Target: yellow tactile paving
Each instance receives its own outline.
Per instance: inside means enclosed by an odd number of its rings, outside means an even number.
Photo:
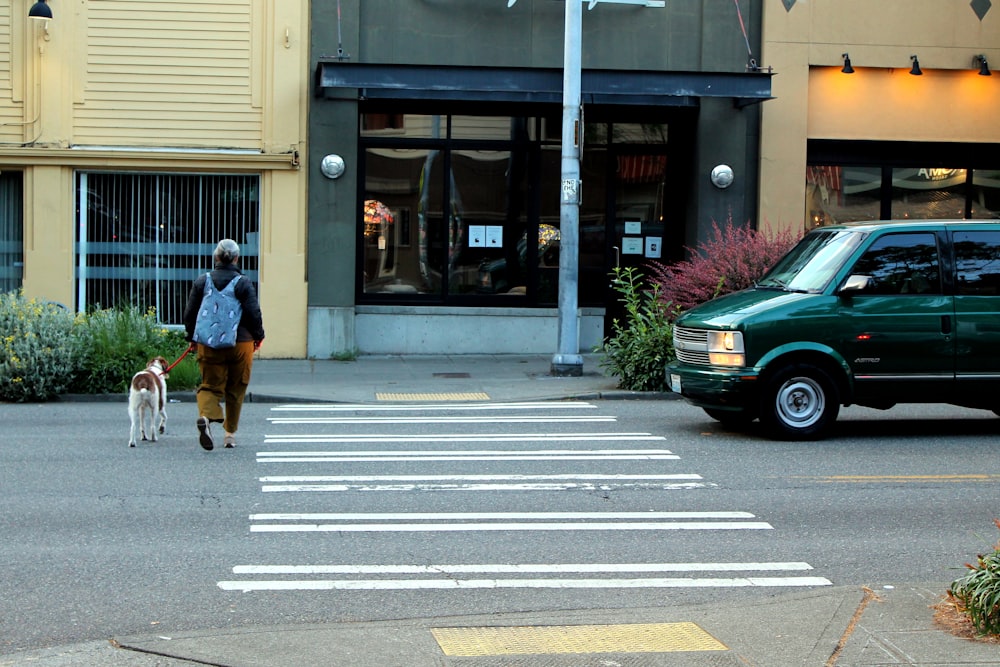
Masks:
[[[481,656],[543,654],[621,653],[641,653],[695,651],[721,651],[729,649],[694,623],[682,622],[676,623],[605,625],[441,628],[431,628],[432,634],[446,656]]]
[[[378,392],[375,394],[376,400],[383,401],[459,401],[490,400],[488,394],[481,392],[463,392],[441,393],[392,393]]]

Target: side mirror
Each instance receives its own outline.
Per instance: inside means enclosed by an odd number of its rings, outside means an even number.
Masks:
[[[875,281],[871,276],[856,274],[852,274],[847,279],[840,289],[838,290],[838,294],[852,294],[862,292],[872,291],[875,286]]]

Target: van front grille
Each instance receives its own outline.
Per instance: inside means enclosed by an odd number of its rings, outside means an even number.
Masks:
[[[695,365],[709,365],[708,342],[708,330],[679,327],[674,327],[673,341],[676,358],[680,363]]]

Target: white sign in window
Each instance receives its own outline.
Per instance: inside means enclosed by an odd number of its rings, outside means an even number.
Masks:
[[[639,237],[632,238],[628,237],[622,238],[622,253],[628,255],[643,255],[643,239]]]
[[[486,226],[486,247],[502,247],[503,243],[503,226]]]
[[[645,257],[650,258],[660,258],[662,250],[662,238],[660,237],[648,236],[645,240]]]
[[[469,232],[468,247],[486,247],[486,227],[481,225],[470,225],[468,229]]]

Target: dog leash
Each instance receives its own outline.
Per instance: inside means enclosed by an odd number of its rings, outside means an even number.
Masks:
[[[196,347],[196,343],[191,343],[181,356],[169,366],[168,366],[164,372],[164,374],[168,373],[176,366]]]

